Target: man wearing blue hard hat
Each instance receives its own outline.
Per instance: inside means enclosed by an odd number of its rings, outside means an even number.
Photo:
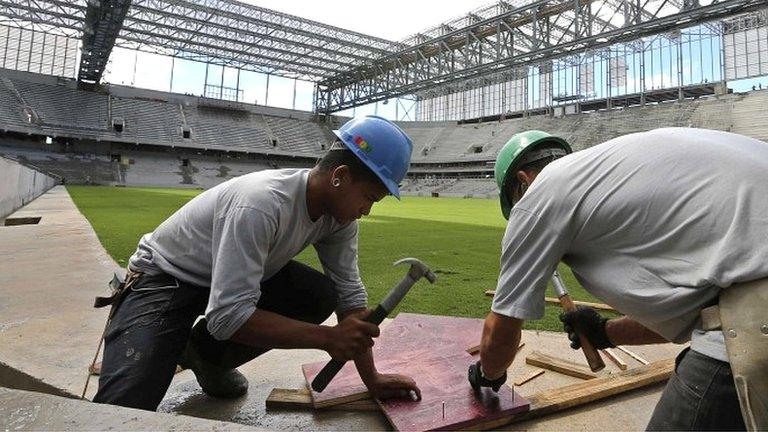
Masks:
[[[412,148],[411,139],[396,125],[381,117],[369,116],[353,119],[334,132],[338,139],[313,169],[264,170],[232,179],[197,196],[141,240],[130,261],[125,286],[116,297],[105,337],[105,349],[96,402],[155,410],[168,389],[177,364],[193,370],[204,392],[214,397],[229,398],[245,395],[249,383],[235,368],[274,348],[312,348],[324,350],[337,360],[354,360],[363,381],[375,397],[383,398],[421,392],[411,377],[376,372],[371,349],[379,327],[362,320],[367,312],[367,295],[357,267],[358,218],[368,214],[374,204],[389,194],[399,198],[398,185],[408,170]],[[292,259],[310,244],[315,248],[324,271],[319,272]],[[320,326],[335,310],[339,318],[337,326]]]

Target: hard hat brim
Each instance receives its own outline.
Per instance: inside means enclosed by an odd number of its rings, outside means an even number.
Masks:
[[[512,206],[507,199],[506,195],[503,190],[499,195],[500,203],[500,205],[503,217],[508,221],[509,217],[511,210]]]

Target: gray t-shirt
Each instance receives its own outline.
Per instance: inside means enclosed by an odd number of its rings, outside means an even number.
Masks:
[[[129,263],[129,269],[150,274],[166,273],[188,283],[211,288],[206,314],[209,330],[215,338],[222,340],[230,338],[254,312],[260,295],[260,282],[268,279],[311,243],[315,248],[325,273],[335,282],[339,299],[338,310],[342,311],[367,306],[367,294],[359,276],[357,261],[358,222],[342,226],[330,216],[323,216],[314,222],[309,217],[306,201],[308,169],[282,169],[256,172],[229,180],[195,197],[159,226],[154,232],[144,235]]]
[[[693,331],[700,326],[699,313],[702,308],[715,302],[721,290],[737,283],[768,277],[768,143],[734,134],[700,129],[665,128],[620,137],[555,161],[543,170],[511,213],[502,245],[501,270],[492,310],[500,314],[521,319],[540,319],[543,315],[546,284],[559,261],[567,263],[585,289],[611,306],[672,341],[680,343],[689,340],[693,334],[692,349],[727,362],[721,332]]]

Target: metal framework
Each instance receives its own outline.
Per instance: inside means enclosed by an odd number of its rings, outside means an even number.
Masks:
[[[498,74],[512,74],[521,66],[546,63],[547,61],[675,30],[759,9],[768,6],[766,0],[713,0],[704,7],[697,0],[684,0],[678,3],[668,0],[543,0],[531,2],[524,0],[522,6],[510,6],[511,10],[486,18],[470,14],[468,20],[476,21],[460,29],[443,26],[431,31],[440,35],[433,37],[416,35],[409,41],[418,43],[317,83],[315,104],[318,112],[330,113],[407,94],[411,94],[452,83]]]
[[[82,41],[81,59],[78,77],[81,83],[96,84],[100,81],[111,52],[131,3],[131,0],[105,0],[100,2],[89,2],[86,13]]]
[[[246,70],[314,81],[332,77],[339,72],[382,56],[406,48],[404,44],[347,30],[310,20],[232,0],[73,0],[0,0],[0,14],[6,24],[21,26],[35,25],[48,32],[61,32],[68,35],[76,34],[84,37],[83,52],[88,55],[87,62],[81,65],[81,75],[90,81],[96,77],[95,71],[102,70],[109,54],[107,48],[112,37],[119,31],[115,42],[117,46]],[[121,8],[130,3],[124,14]]]
[[[233,68],[316,82],[314,107],[318,113],[330,113],[396,97],[431,97],[523,79],[533,66],[546,75],[563,63],[577,65],[586,56],[611,56],[607,48],[621,43],[640,52],[646,50],[642,38],[652,36],[675,42],[677,30],[704,23],[712,33],[720,34],[737,24],[715,22],[768,6],[768,0],[502,0],[416,34],[400,42],[394,42],[232,0],[0,0],[0,23],[36,32],[77,38],[82,40],[78,79],[84,83],[98,83],[114,46],[159,54]],[[557,96],[551,92],[542,94],[548,99]]]

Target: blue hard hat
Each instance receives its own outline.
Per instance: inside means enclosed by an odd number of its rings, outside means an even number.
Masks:
[[[392,122],[381,117],[369,115],[364,117],[354,118],[346,123],[338,130],[332,132],[371,170],[377,175],[392,195],[399,199],[399,184],[405,176],[408,170],[413,146],[411,140],[403,130]]]

